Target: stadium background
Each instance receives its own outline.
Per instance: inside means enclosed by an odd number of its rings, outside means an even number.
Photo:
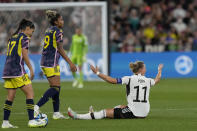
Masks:
[[[40,110],[48,115],[49,119],[49,124],[46,129],[27,129],[26,122],[27,118],[25,108],[20,107],[25,107],[24,96],[22,92],[17,92],[16,99],[11,117],[11,122],[19,126],[19,130],[91,130],[130,130],[143,131],[141,130],[160,131],[188,131],[197,129],[197,107],[196,103],[197,97],[196,83],[197,71],[197,0],[109,0],[109,38],[110,62],[110,76],[119,77],[131,74],[128,65],[130,61],[143,60],[147,65],[147,77],[155,77],[157,70],[157,65],[164,62],[163,78],[160,84],[151,89],[150,101],[151,103],[151,110],[149,115],[146,119],[130,120],[109,120],[87,121],[80,120],[78,121],[69,120],[55,121],[51,119],[52,113],[52,105],[50,102]],[[102,82],[86,81],[83,89],[72,88],[72,82],[62,82],[61,101],[61,111],[66,115],[66,109],[69,105],[75,110],[81,113],[87,112],[88,106],[93,105],[97,111],[104,108],[114,107],[119,104],[126,104],[125,93],[125,89],[120,85],[112,85]],[[36,75],[33,84],[36,102],[48,87],[48,83],[35,81],[44,79],[40,72],[39,63],[42,41],[42,36],[35,32],[36,38],[31,42],[30,53],[30,57],[35,66]],[[0,12],[0,74],[1,76],[4,64],[7,40],[11,33],[17,26],[12,24],[11,19],[17,19],[21,16],[14,17]],[[102,49],[97,44],[101,42],[99,36],[91,36],[91,30],[89,34],[89,49],[88,59],[94,64],[102,64],[100,54],[96,54]],[[75,11],[74,15],[68,15],[65,21],[65,28],[71,30],[71,32],[64,31],[64,48],[68,51],[71,42],[70,38],[74,31],[74,23],[78,22],[78,18],[79,11],[70,10],[69,14]],[[21,1],[15,0],[0,0],[3,2],[68,2],[64,0],[50,1],[43,0],[39,1],[35,0],[25,0]],[[66,71],[61,72],[62,80],[73,80],[67,65],[64,63]],[[86,80],[99,80],[98,77],[92,74],[87,65],[85,67]],[[47,25],[46,21],[40,21],[37,15],[34,19],[40,26],[39,30],[45,29]],[[7,91],[0,87],[0,102],[3,106]],[[98,20],[91,20],[92,24]],[[1,81],[0,86],[3,87],[3,81]],[[28,16],[28,14],[20,14],[23,16]],[[7,19],[2,19],[5,15],[10,17],[4,17]],[[3,117],[1,111],[0,118]],[[5,26],[10,25],[8,29]],[[94,26],[89,29],[94,29]],[[98,35],[100,30],[97,30]],[[82,2],[87,0],[81,0]]]
[[[163,78],[177,78],[197,77],[197,68],[196,64],[197,60],[196,54],[197,46],[197,7],[196,1],[188,0],[175,0],[171,1],[165,0],[161,1],[153,0],[111,0],[113,1],[108,1],[109,7],[108,11],[109,25],[109,68],[110,75],[114,77],[126,75],[130,75],[130,71],[128,68],[129,61],[142,60],[147,64],[147,76],[154,77],[157,70],[156,67],[159,63],[163,63],[165,65]],[[62,11],[65,23],[64,30],[64,47],[66,51],[69,51],[72,36],[74,32],[74,28],[82,23],[85,23],[84,33],[88,37],[89,49],[87,57],[87,62],[84,66],[85,80],[98,80],[96,76],[92,74],[88,65],[89,64],[98,65],[99,67],[103,64],[100,52],[101,50],[101,23],[99,19],[101,14],[94,9],[85,10],[76,8],[69,8],[65,11]],[[30,57],[35,68],[35,80],[40,80],[45,79],[42,74],[39,66],[40,54],[42,49],[43,37],[44,32],[48,24],[44,17],[40,19],[39,16],[43,16],[44,11],[32,11],[32,13],[37,15],[28,15],[29,12],[25,11],[18,14],[7,12],[1,12],[0,40],[0,58],[4,61],[6,51],[7,41],[10,35],[15,29],[17,25],[16,25],[11,22],[15,21],[24,16],[31,19],[35,22],[37,27],[30,45]],[[62,69],[62,80],[72,80],[72,75],[67,65],[62,61],[62,67],[64,71]],[[1,0],[1,2],[53,2],[51,1],[31,1],[25,0],[21,1]],[[4,64],[0,64],[0,74],[2,74]],[[82,20],[88,18],[93,18],[85,22],[82,21]],[[70,1],[60,1],[55,2],[72,2]],[[81,12],[87,14],[84,17]],[[121,58],[127,58],[125,59],[119,59]]]

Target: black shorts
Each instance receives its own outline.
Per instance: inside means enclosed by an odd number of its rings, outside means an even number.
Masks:
[[[114,119],[127,119],[138,118],[138,116],[137,118],[129,108],[127,105],[125,108],[114,108]]]

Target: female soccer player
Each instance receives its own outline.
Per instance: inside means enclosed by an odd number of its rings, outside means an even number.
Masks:
[[[41,121],[36,121],[34,118],[34,103],[33,99],[34,95],[33,90],[31,83],[31,79],[32,81],[34,77],[34,72],[31,64],[30,63],[28,55],[28,51],[30,39],[33,33],[35,28],[34,24],[30,21],[25,19],[23,19],[20,23],[18,28],[16,32],[12,35],[9,41],[7,49],[7,55],[3,73],[3,77],[1,77],[5,80],[4,86],[7,90],[7,100],[5,101],[4,108],[4,117],[2,125],[2,128],[18,128],[17,126],[13,126],[13,125],[9,123],[9,119],[12,107],[16,92],[16,89],[20,88],[24,93],[26,96],[26,100],[27,108],[29,119],[28,126],[31,127],[40,127],[45,125],[45,122],[40,120]],[[24,69],[24,60],[30,71],[30,80]]]
[[[72,86],[75,87],[78,85],[78,88],[83,88],[83,74],[82,70],[83,62],[84,62],[86,58],[87,48],[87,39],[85,35],[81,33],[83,32],[82,31],[80,27],[76,27],[75,32],[75,33],[72,37],[72,43],[70,51],[72,56],[71,59],[71,60],[74,64],[78,65],[79,71],[79,75],[80,73],[79,79],[76,73],[74,71],[73,73],[74,81]]]
[[[76,67],[67,56],[64,51],[63,46],[63,33],[61,28],[63,28],[64,23],[63,19],[61,15],[55,11],[48,10],[47,12],[46,10],[46,14],[51,25],[51,27],[47,29],[45,33],[45,37],[43,50],[42,54],[41,63],[42,70],[45,75],[47,78],[50,85],[50,88],[45,92],[43,96],[39,101],[34,107],[35,112],[35,116],[39,114],[39,108],[45,104],[49,99],[50,98],[52,98],[53,102],[53,111],[54,109],[53,119],[62,119],[66,118],[59,112],[59,104],[60,84],[60,68],[58,64],[59,59],[61,55],[65,61],[69,63],[72,72],[76,72],[77,68]]]
[[[97,67],[95,69],[91,64],[91,67],[92,71],[96,74],[102,79],[110,83],[115,84],[126,84],[127,98],[128,105],[121,105],[114,108],[109,109],[105,109],[98,112],[93,112],[93,108],[90,108],[90,113],[84,114],[78,114],[74,112],[71,108],[68,108],[68,115],[73,118],[76,119],[94,119],[111,118],[120,119],[122,118],[126,119],[133,118],[145,118],[148,114],[150,109],[149,98],[150,87],[153,86],[160,81],[163,66],[161,63],[158,67],[158,73],[155,79],[147,78],[144,76],[146,71],[146,68],[144,63],[140,61],[138,61],[134,63],[130,63],[130,67],[134,74],[135,75],[130,76],[126,76],[121,78],[117,78],[117,79],[105,75],[100,73]]]

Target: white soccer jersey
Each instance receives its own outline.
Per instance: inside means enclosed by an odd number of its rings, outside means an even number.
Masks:
[[[150,108],[149,99],[150,87],[155,85],[155,83],[154,79],[148,78],[145,77],[140,74],[137,75],[127,76],[122,77],[121,80],[122,84],[125,84],[126,86],[127,96],[128,106],[135,116],[140,117],[146,117],[148,115]]]

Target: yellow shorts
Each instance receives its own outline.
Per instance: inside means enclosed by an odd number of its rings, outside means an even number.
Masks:
[[[55,76],[60,76],[60,67],[58,66],[54,67],[50,67],[52,68],[46,67],[42,67],[42,70],[45,75],[47,78]]]
[[[14,78],[4,78],[5,84],[4,82],[4,87],[7,89],[15,89],[23,87],[23,86],[31,84],[31,80],[29,78],[28,74],[24,74],[23,76]]]

